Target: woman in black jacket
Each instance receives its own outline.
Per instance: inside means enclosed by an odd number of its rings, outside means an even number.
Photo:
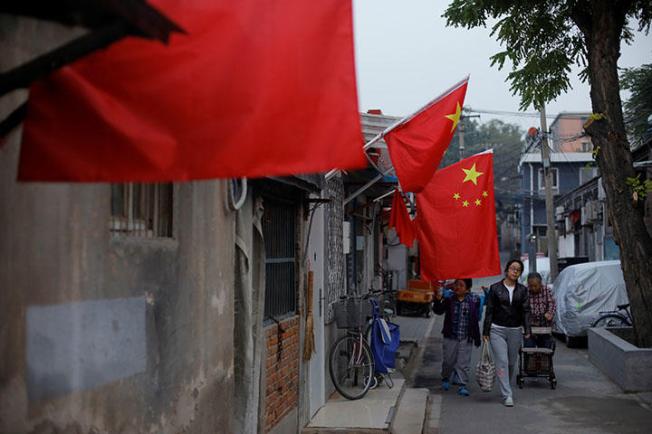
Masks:
[[[504,405],[510,407],[514,406],[510,381],[515,371],[518,354],[524,332],[526,339],[530,334],[530,325],[529,318],[530,310],[528,289],[517,281],[523,270],[523,263],[516,258],[508,262],[505,267],[505,276],[501,281],[491,285],[487,296],[486,309],[483,331],[483,337],[485,341],[490,341],[496,367],[496,374],[503,399]]]

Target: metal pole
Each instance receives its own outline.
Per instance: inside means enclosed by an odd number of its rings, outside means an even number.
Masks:
[[[528,237],[528,267],[530,273],[537,272],[536,251],[536,234],[530,233]]]
[[[459,136],[458,135],[459,141],[459,160],[461,161],[464,157],[464,123],[460,121],[458,130]]]
[[[365,151],[370,147],[377,142],[382,139],[387,130],[385,130],[377,135],[368,142],[363,146],[363,150]],[[340,169],[333,169],[331,170],[325,174],[325,179],[328,180],[334,176],[339,170]]]
[[[357,190],[344,200],[344,205],[348,204],[348,203],[370,187],[378,181],[382,179],[384,176],[384,174],[378,174],[377,176],[368,182],[363,186]]]
[[[540,116],[541,122],[541,132],[542,136],[541,145],[541,151],[543,167],[545,178],[545,198],[546,212],[547,230],[546,234],[548,247],[548,255],[550,263],[550,278],[553,282],[558,273],[557,248],[557,237],[555,227],[554,207],[552,185],[552,173],[550,161],[550,149],[548,144],[547,125],[547,121],[545,115],[545,105],[541,104]]]
[[[469,80],[470,75],[468,75],[463,79],[455,84],[415,112],[401,119],[388,127],[364,145],[363,149],[366,151],[373,144],[384,137],[388,133],[399,126],[408,122],[418,115],[450,94]],[[338,169],[333,169],[326,173],[325,178],[327,180],[331,178],[334,174],[338,172]]]
[[[395,190],[396,192],[396,188],[392,188],[392,189],[378,197],[374,199],[373,198],[373,202],[377,202],[394,193]]]

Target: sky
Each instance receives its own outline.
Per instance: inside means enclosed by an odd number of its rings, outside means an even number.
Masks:
[[[495,110],[518,112],[520,97],[511,95],[506,78],[512,66],[506,63],[502,71],[490,66],[489,56],[501,50],[500,44],[490,34],[490,29],[478,28],[470,30],[445,26],[445,20],[441,16],[449,4],[449,0],[353,0],[356,64],[360,110],[381,109],[387,115],[405,116],[413,112],[466,76],[471,74],[464,106],[479,110]],[[548,116],[563,112],[591,111],[588,83],[581,82],[577,76],[579,68],[572,70],[571,82],[573,89],[547,105],[546,109]],[[633,67],[652,62],[652,34],[637,33],[632,46],[622,45],[619,67]],[[539,126],[539,117],[497,116],[482,114],[479,122],[485,122],[494,118],[518,124],[525,129],[530,126]],[[526,112],[533,113],[531,106]]]

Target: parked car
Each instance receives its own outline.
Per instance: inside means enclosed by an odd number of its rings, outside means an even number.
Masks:
[[[591,262],[569,266],[562,271],[555,281],[553,291],[557,304],[554,327],[554,331],[566,335],[569,346],[579,338],[585,337],[588,329],[599,316],[601,312],[616,309],[617,305],[628,303],[628,299],[620,261],[601,261],[599,262]]]

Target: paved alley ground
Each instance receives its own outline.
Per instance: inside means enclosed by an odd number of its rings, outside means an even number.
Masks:
[[[553,434],[652,433],[652,394],[625,394],[612,382],[592,365],[585,349],[569,349],[561,342],[557,342],[557,351],[554,359],[558,385],[556,390],[551,390],[547,381],[535,379],[528,380],[522,390],[514,385],[515,408],[503,407],[496,385],[492,392],[485,393],[480,391],[472,373],[471,380],[471,397],[457,396],[455,388],[445,393],[440,389],[441,345],[441,330],[443,318],[438,316],[430,334],[424,337],[422,359],[415,370],[412,387],[424,387],[429,389],[432,403],[424,433],[463,434],[520,433]],[[475,350],[472,364],[472,372],[479,357],[479,350]]]

